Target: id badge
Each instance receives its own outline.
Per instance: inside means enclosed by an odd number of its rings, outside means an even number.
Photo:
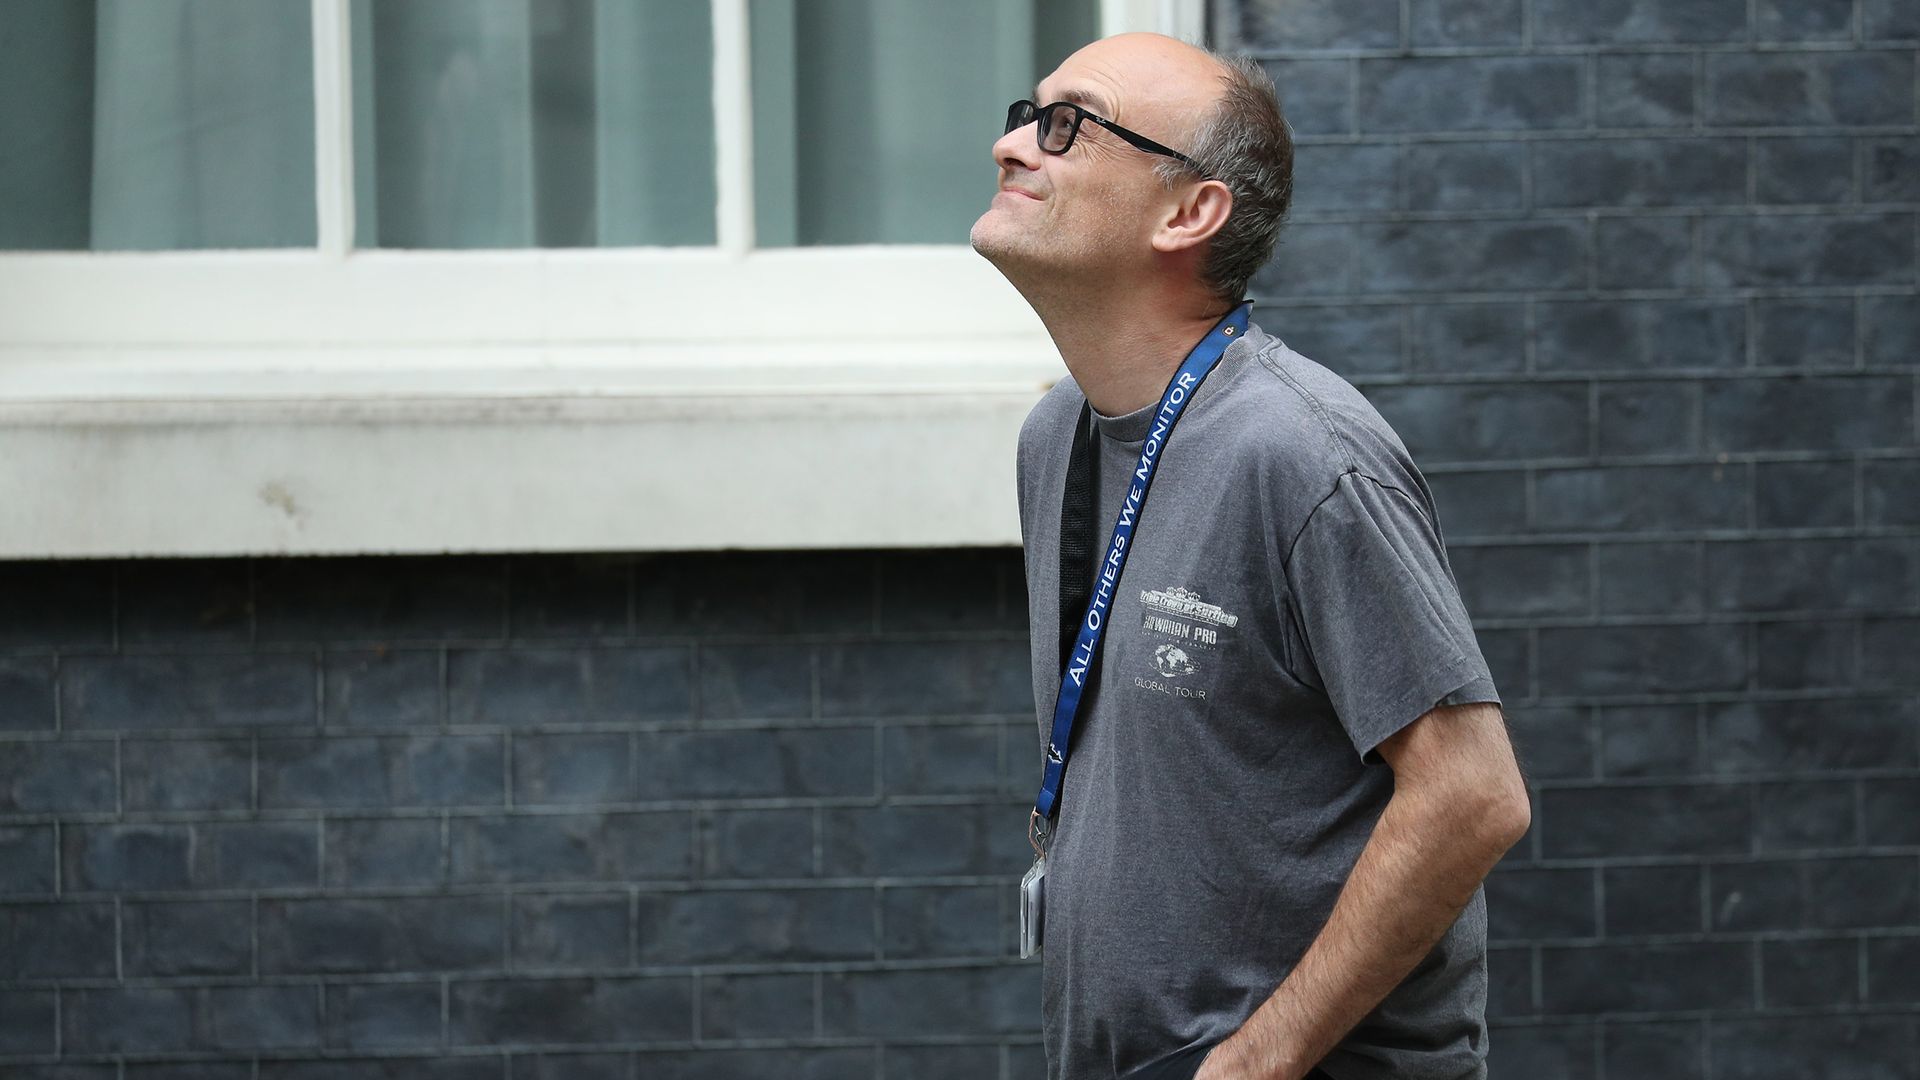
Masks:
[[[1046,868],[1046,859],[1041,855],[1022,878],[1020,893],[1020,958],[1026,959],[1041,951],[1044,921],[1044,907]]]

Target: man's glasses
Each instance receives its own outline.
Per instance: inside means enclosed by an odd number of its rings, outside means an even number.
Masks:
[[[1203,177],[1209,173],[1190,157],[1136,133],[1070,102],[1058,101],[1039,107],[1032,100],[1015,101],[1008,109],[1004,134],[1036,121],[1036,138],[1039,148],[1044,152],[1057,155],[1066,153],[1072,146],[1083,120],[1091,120],[1140,150],[1178,160]]]

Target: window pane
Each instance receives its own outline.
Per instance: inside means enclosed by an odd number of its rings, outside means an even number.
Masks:
[[[712,123],[712,15],[705,0],[637,3],[632,0],[354,0],[356,244],[367,247],[470,248],[710,245],[715,241],[715,189]]]
[[[5,0],[0,6],[0,189],[0,249],[178,249],[312,246],[316,242],[311,11],[308,0]]]
[[[1095,0],[986,0],[976,3],[918,0],[751,0],[756,233],[760,246],[872,243],[963,243],[994,189],[996,171],[989,154],[1010,102],[1030,94],[1035,83],[1075,48],[1098,35]]]

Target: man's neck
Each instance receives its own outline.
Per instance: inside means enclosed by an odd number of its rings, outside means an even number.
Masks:
[[[1113,289],[1092,297],[1064,298],[1034,305],[1074,379],[1095,411],[1108,417],[1128,414],[1158,401],[1181,362],[1230,307],[1216,298],[1186,291],[1178,295],[1155,294],[1150,290]]]

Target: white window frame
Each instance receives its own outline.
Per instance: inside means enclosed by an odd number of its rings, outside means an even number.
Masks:
[[[990,266],[964,245],[754,248],[747,0],[713,0],[718,243],[714,247],[417,251],[355,249],[349,0],[313,0],[317,246],[298,250],[0,254],[0,558],[326,552],[823,547],[1017,543],[1010,456],[1020,417],[1062,369],[1035,316]],[[1149,28],[1199,41],[1205,0],[1100,0],[1103,32]]]

